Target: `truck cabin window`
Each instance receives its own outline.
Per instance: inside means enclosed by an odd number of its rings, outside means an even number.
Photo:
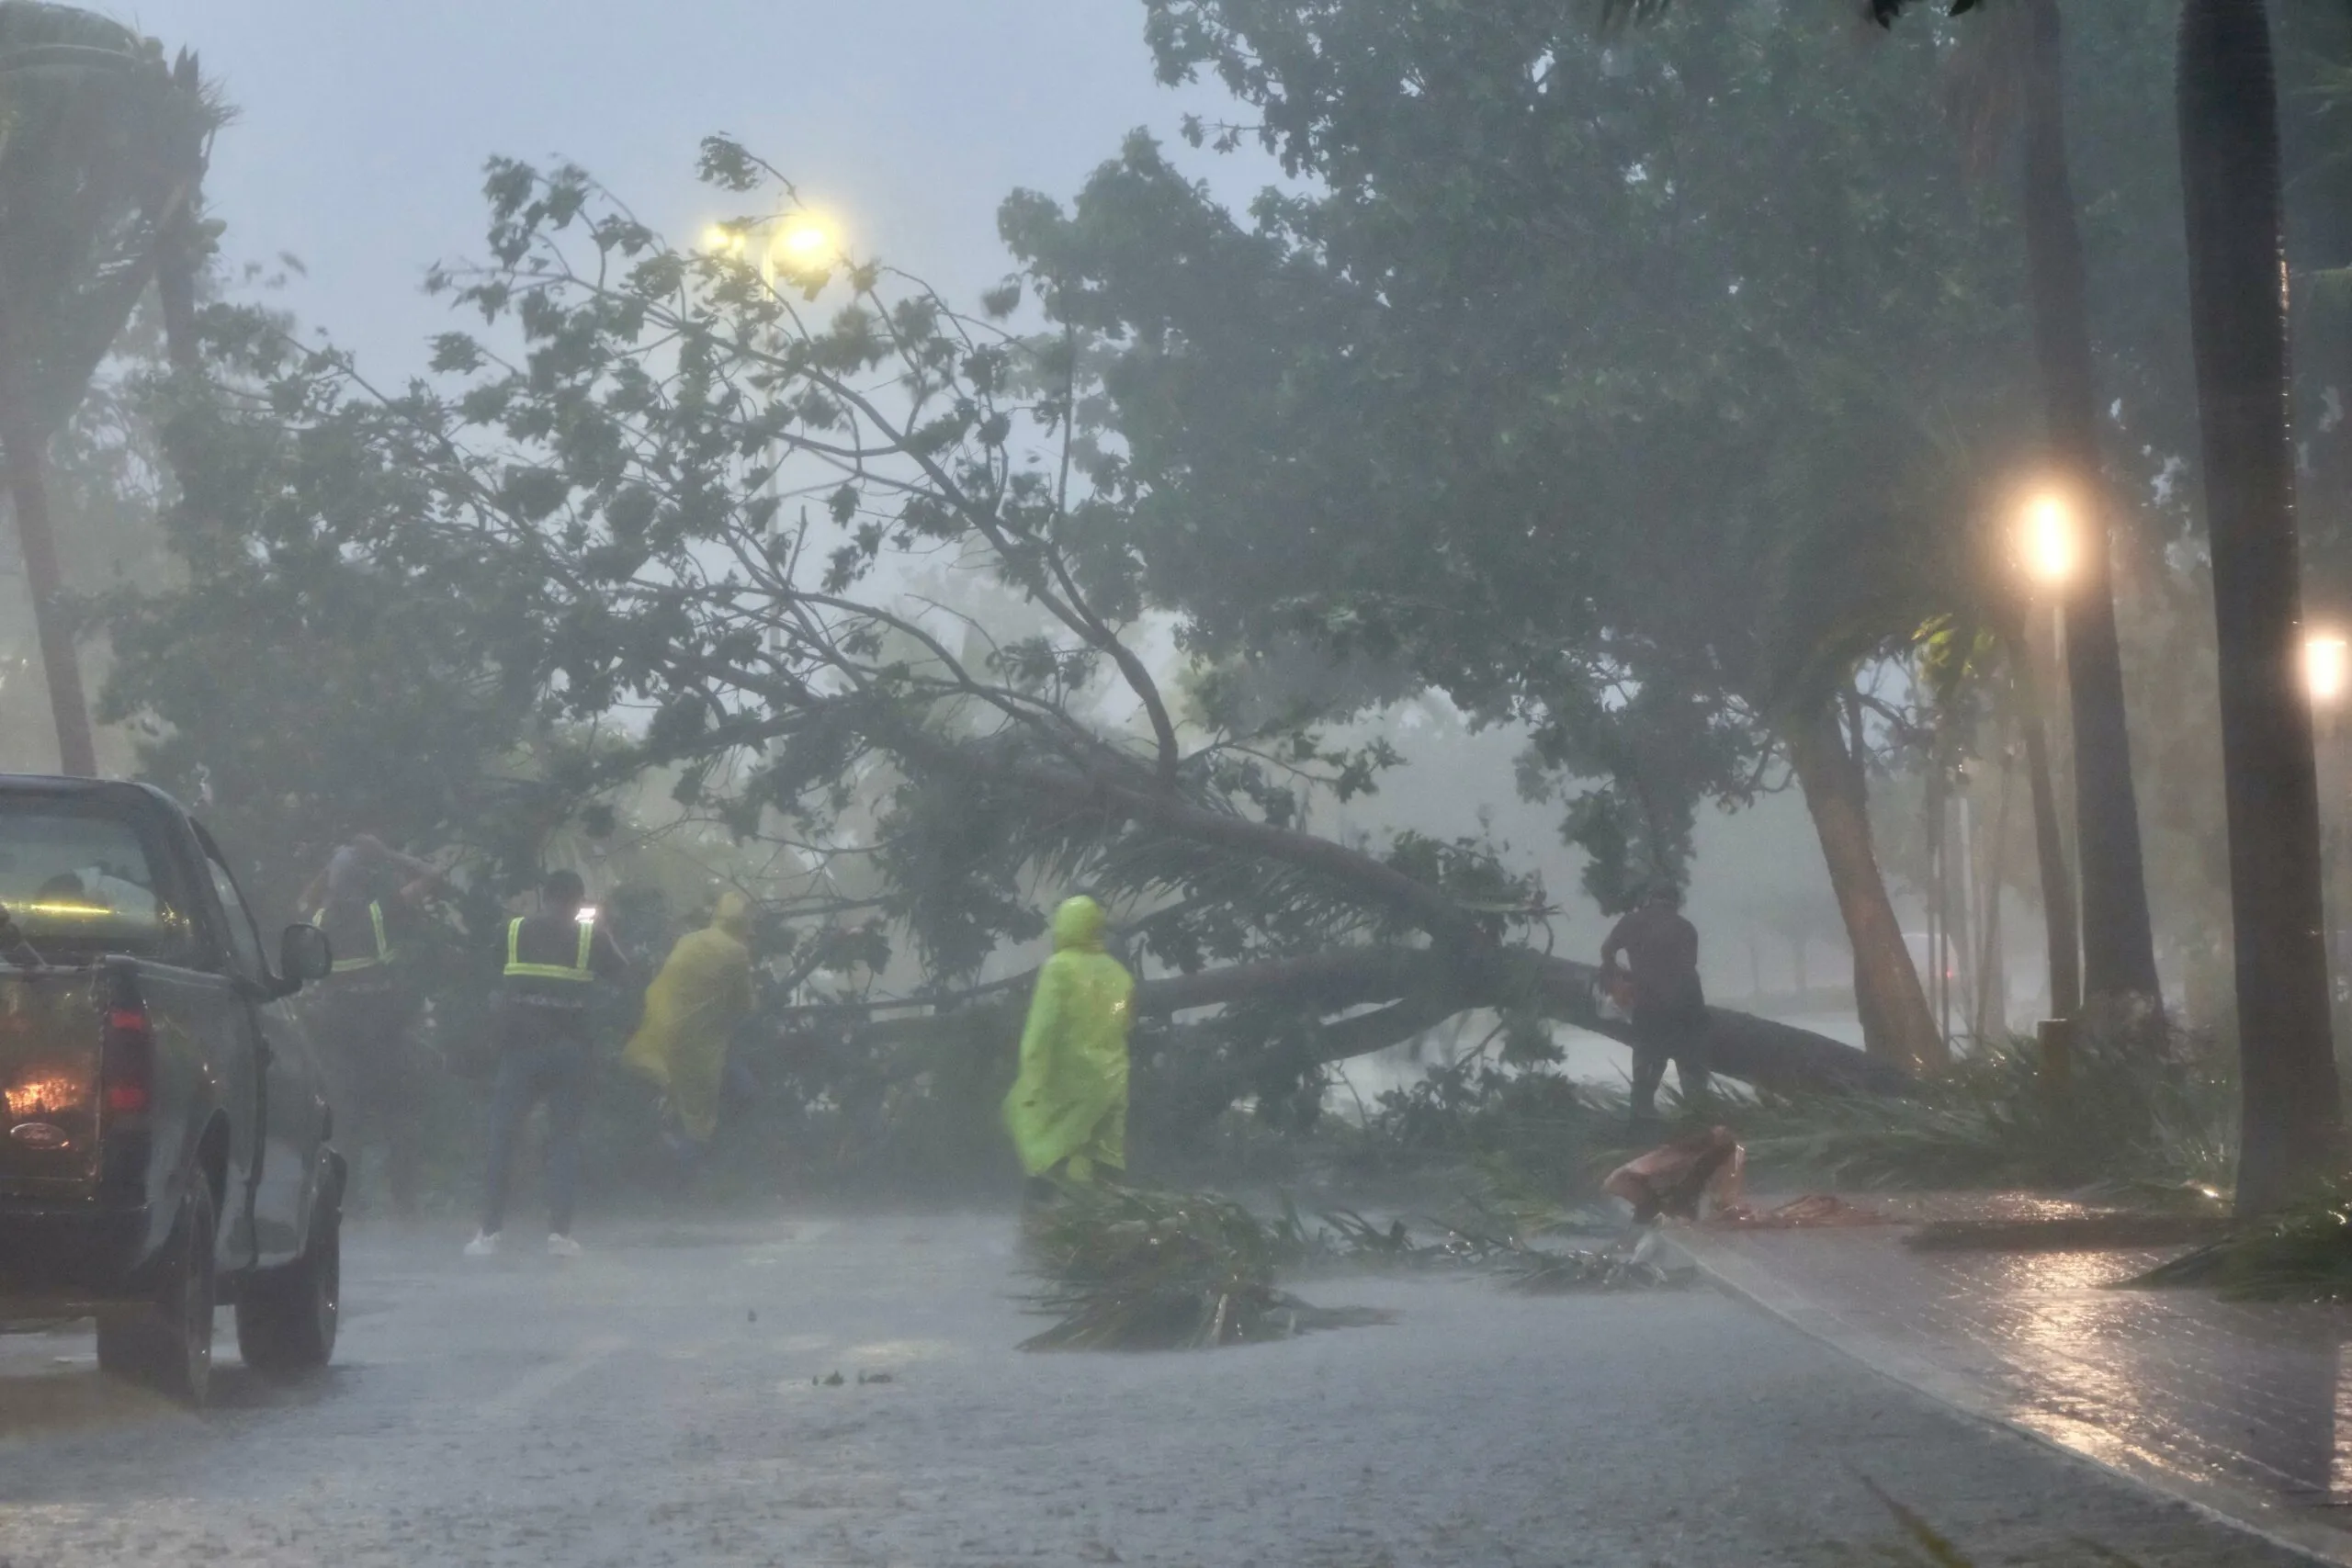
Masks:
[[[185,918],[158,889],[154,865],[135,825],[118,816],[42,803],[0,806],[0,900],[33,945],[47,958],[83,956],[102,950],[155,956],[178,946],[186,930]]]

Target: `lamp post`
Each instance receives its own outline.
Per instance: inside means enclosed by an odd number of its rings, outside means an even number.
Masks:
[[[2343,975],[2338,935],[2342,910],[2341,869],[2344,824],[2329,808],[2341,784],[2335,761],[2339,715],[2352,688],[2352,641],[2334,630],[2307,633],[2302,648],[2302,674],[2305,690],[2313,710],[2314,758],[2322,813],[2322,861],[2324,936],[2331,977],[2331,997],[2341,1002]]]
[[[2025,637],[2019,683],[2024,689],[2022,723],[2046,929],[2052,1020],[2063,1025],[2079,1010],[2081,997],[2081,949],[2075,890],[2060,822],[2042,691],[2029,633]],[[2045,492],[2029,501],[2021,514],[2015,542],[2018,566],[2036,592],[2049,600],[2052,671],[2064,663],[2064,594],[2075,578],[2081,557],[2080,536],[2070,508],[2059,494]],[[2062,1071],[2063,1031],[2045,1024],[2041,1032],[2054,1072]],[[2055,691],[2062,682],[2053,679],[2048,689]]]

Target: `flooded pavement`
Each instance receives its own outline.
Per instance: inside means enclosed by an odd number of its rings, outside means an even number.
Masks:
[[[1701,1259],[1737,1289],[1860,1359],[1960,1406],[2007,1422],[2109,1467],[2259,1525],[2341,1562],[2352,1555],[2352,1308],[2322,1303],[2228,1303],[2201,1290],[2126,1291],[2111,1288],[2181,1249],[2069,1252],[1911,1251],[1893,1226],[1817,1233],[1703,1232],[1690,1240]],[[1958,1217],[1929,1203],[1921,1213]],[[1984,1213],[2019,1218],[1998,1205]]]
[[[358,1230],[350,1252],[345,1348],[331,1377],[291,1393],[246,1379],[224,1334],[220,1409],[198,1419],[97,1381],[85,1332],[0,1337],[0,1562],[67,1568],[134,1562],[308,1565],[902,1564],[914,1568],[1086,1563],[1331,1568],[1521,1564],[1833,1564],[1884,1562],[1902,1537],[1868,1482],[1917,1512],[1978,1562],[2085,1563],[2275,1564],[2298,1559],[2018,1438],[1962,1417],[1714,1291],[1535,1300],[1465,1278],[1332,1277],[1301,1287],[1317,1303],[1392,1308],[1396,1323],[1239,1350],[1149,1356],[1024,1356],[1012,1226],[1006,1219],[808,1217],[723,1225],[583,1227],[592,1254],[569,1264],[528,1252],[470,1267],[457,1255],[462,1235]]]

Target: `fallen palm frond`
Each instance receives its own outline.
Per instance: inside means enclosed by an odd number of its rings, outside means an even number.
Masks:
[[[2120,1025],[2086,1030],[2070,1053],[2064,1074],[2050,1071],[2033,1042],[2018,1040],[1970,1058],[1907,1099],[1770,1097],[1729,1113],[1749,1152],[1751,1168],[1862,1188],[1960,1189],[2014,1188],[2104,1194],[2148,1204],[2172,1197],[2192,1211],[2211,1204],[2206,1195],[2227,1185],[2233,1162],[2236,1098],[2231,1061],[2206,1040]]]
[[[1629,1236],[1623,1223],[1605,1220],[1580,1209],[1565,1208],[1521,1197],[1512,1201],[1475,1204],[1441,1228],[1439,1239],[1426,1248],[1434,1258],[1452,1265],[1475,1267],[1498,1274],[1510,1288],[1535,1293],[1659,1289],[1687,1284],[1696,1274],[1690,1266],[1668,1267],[1652,1229]],[[1615,1237],[1609,1247],[1563,1249],[1539,1245],[1536,1238],[1605,1235]]]
[[[1383,1226],[1350,1210],[1324,1210],[1310,1222],[1290,1205],[1273,1228],[1285,1263],[1409,1269],[1476,1269],[1499,1276],[1509,1287],[1535,1292],[1653,1289],[1686,1283],[1695,1270],[1668,1268],[1628,1239],[1624,1224],[1581,1208],[1564,1206],[1500,1187],[1483,1200],[1472,1200],[1450,1222],[1419,1222],[1435,1239],[1420,1240],[1402,1218]],[[1562,1249],[1538,1245],[1538,1239],[1568,1236],[1612,1237],[1613,1246]]]
[[[2125,1287],[2211,1286],[2233,1300],[2352,1301],[2352,1179],[2343,1179],[2294,1206],[2123,1282]]]
[[[1597,1192],[1600,1181],[1611,1168],[1657,1140],[1651,1132],[1633,1129],[1623,1092],[1606,1087],[1573,1081],[1542,1066],[1514,1069],[1476,1052],[1430,1070],[1419,1083],[1381,1094],[1371,1115],[1342,1142],[1341,1167],[1355,1175],[1385,1175],[1413,1169],[1478,1168],[1491,1179],[1556,1201]]]
[[[1275,1288],[1274,1276],[1284,1243],[1278,1234],[1238,1203],[1205,1195],[1108,1186],[1071,1190],[1031,1213],[1025,1224],[1031,1271],[1045,1282],[1030,1299],[1033,1310],[1059,1319],[1054,1326],[1023,1343],[1023,1350],[1201,1348],[1287,1338],[1312,1329],[1389,1322],[1387,1314],[1360,1309],[1319,1309]]]
[[[1664,1262],[1654,1241],[1573,1250],[1544,1247],[1530,1238],[1567,1235],[1624,1235],[1624,1227],[1576,1211],[1525,1202],[1503,1210],[1477,1205],[1452,1223],[1427,1225],[1435,1239],[1421,1239],[1402,1218],[1382,1224],[1343,1208],[1307,1217],[1289,1204],[1273,1222],[1261,1221],[1240,1204],[1209,1195],[1107,1186],[1068,1190],[1025,1220],[1030,1271],[1044,1282],[1028,1299],[1033,1310],[1059,1320],[1020,1348],[1032,1350],[1202,1348],[1286,1338],[1314,1329],[1390,1322],[1382,1311],[1318,1308],[1276,1287],[1278,1269],[1474,1269],[1500,1278],[1510,1288],[1535,1292],[1643,1290],[1686,1284],[1696,1270]]]
[[[1529,1293],[1640,1291],[1685,1287],[1696,1278],[1696,1269],[1688,1265],[1673,1267],[1639,1247],[1559,1251],[1528,1247],[1502,1260],[1509,1288]]]

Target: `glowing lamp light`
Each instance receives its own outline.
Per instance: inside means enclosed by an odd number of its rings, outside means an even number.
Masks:
[[[704,250],[716,254],[732,255],[741,254],[744,247],[744,237],[741,232],[727,226],[714,223],[706,228],[701,237]]]
[[[2078,567],[2079,544],[2074,522],[2064,502],[2052,494],[2037,498],[2026,510],[2021,542],[2024,564],[2031,575],[2045,586],[2059,587],[2071,580]]]
[[[2308,694],[2315,704],[2331,705],[2340,700],[2352,686],[2352,644],[2343,636],[2332,634],[2314,634],[2306,637],[2303,652],[2303,671]]]
[[[598,911],[595,906],[588,905],[581,908],[574,918],[578,923],[584,925],[593,924],[598,917]]]
[[[831,224],[815,215],[800,214],[787,220],[775,235],[771,251],[777,265],[804,270],[821,266],[835,259],[839,253],[839,240]]]

